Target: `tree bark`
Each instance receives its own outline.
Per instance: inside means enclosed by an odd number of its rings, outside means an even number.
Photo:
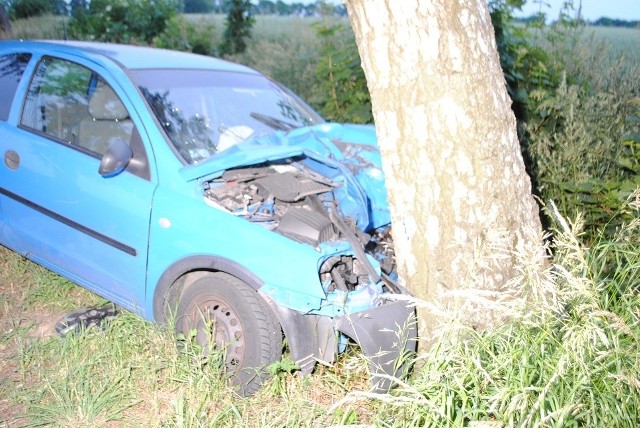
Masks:
[[[5,6],[0,5],[0,34],[4,33],[5,35],[10,36],[12,35],[12,29],[10,21],[7,13],[4,7]]]
[[[526,173],[516,132],[516,123],[500,65],[486,0],[345,0],[368,83],[391,207],[395,248],[401,281],[431,309],[420,312],[422,335],[428,338],[438,324],[458,316],[476,326],[487,326],[503,315],[487,309],[485,303],[495,301],[516,273],[515,249],[540,241],[541,228],[537,205],[531,194],[531,183]]]

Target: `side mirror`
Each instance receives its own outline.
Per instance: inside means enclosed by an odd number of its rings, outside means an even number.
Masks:
[[[105,178],[111,177],[117,175],[125,169],[133,157],[133,153],[131,147],[123,140],[119,138],[114,138],[110,143],[106,151],[103,156],[98,170],[99,174]]]

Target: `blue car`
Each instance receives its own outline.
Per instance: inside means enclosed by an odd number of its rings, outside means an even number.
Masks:
[[[231,384],[242,394],[254,393],[267,377],[266,366],[280,359],[285,342],[302,375],[312,371],[317,361],[332,362],[351,340],[358,344],[368,358],[374,389],[387,390],[400,372],[405,355],[415,349],[416,331],[406,293],[397,283],[387,196],[374,127],[328,123],[291,91],[248,67],[209,57],[152,48],[97,43],[52,41],[0,41],[0,148],[3,160],[0,170],[0,243],[126,309],[158,323],[175,323],[176,329],[201,345],[223,348]]]

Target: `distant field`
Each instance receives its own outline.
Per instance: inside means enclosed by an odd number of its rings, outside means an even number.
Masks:
[[[262,40],[275,41],[288,40],[289,43],[315,37],[314,23],[320,22],[321,18],[305,18],[289,16],[257,16],[253,31],[254,43]],[[587,27],[582,30],[581,40],[587,43],[592,49],[607,50],[613,58],[623,54],[629,58],[640,58],[640,29],[605,27]],[[30,39],[63,39],[65,25],[69,22],[58,16],[44,16],[30,19],[13,21],[13,38]],[[223,33],[225,22],[225,16],[214,14],[188,14],[184,17],[195,26],[213,23],[219,36]],[[340,22],[347,26],[349,22],[345,19],[338,20],[332,18],[332,22]]]
[[[313,24],[319,22],[321,18],[305,18],[290,16],[257,16],[246,53],[230,57],[234,61],[239,62],[259,70],[286,85],[305,99],[310,101],[313,96],[312,89],[315,85],[315,67],[319,56],[320,42]],[[46,16],[25,20],[13,21],[13,39],[64,39],[64,28],[69,22],[57,16]],[[197,28],[204,28],[214,24],[212,46],[218,46],[221,42],[225,24],[225,16],[210,14],[189,14],[183,16]],[[332,18],[326,22],[333,24],[339,22],[348,27],[348,21],[344,19],[338,20]]]
[[[315,74],[323,41],[317,35],[317,24],[341,24],[348,28],[347,18],[337,19],[305,18],[290,16],[257,16],[247,51],[230,59],[257,69],[286,85],[317,107],[313,88],[317,86]],[[569,45],[562,50],[550,53],[561,58],[572,52],[571,56],[576,60],[566,65],[569,75],[581,75],[607,91],[613,87],[619,90],[637,92],[638,88],[632,88],[640,71],[640,29],[601,27],[585,27],[577,30],[576,38],[569,37]],[[47,16],[13,22],[13,38],[36,39],[63,39],[68,21],[56,16]],[[183,16],[197,28],[213,27],[211,46],[219,46],[225,24],[225,16],[213,14],[189,14]],[[543,40],[539,33],[532,33],[533,39]]]
[[[50,16],[37,17],[26,20],[17,20],[12,22],[15,38],[62,38],[64,33],[63,29],[65,21],[61,16]],[[278,37],[283,33],[295,33],[306,30],[312,23],[320,21],[322,18],[305,18],[293,16],[257,16],[254,28],[255,34],[262,37]],[[637,49],[640,44],[640,29],[609,27],[593,27],[585,27],[585,37],[594,34],[596,41],[607,41],[621,49],[628,50],[640,55],[640,50]],[[225,16],[218,14],[185,14],[184,17],[189,21],[195,24],[203,21],[213,23],[222,33],[225,22]],[[346,19],[331,19],[349,25]]]
[[[256,17],[256,21],[253,28],[253,33],[256,38],[267,38],[271,40],[280,38],[287,35],[292,35],[310,32],[315,33],[311,28],[312,24],[322,21],[322,18],[289,16],[279,16],[273,15],[265,16],[261,15]],[[224,29],[226,16],[217,14],[185,14],[184,17],[193,24],[197,24],[202,22],[213,23],[221,35]],[[331,18],[331,22],[342,22],[348,26],[348,19],[341,19]]]
[[[608,44],[612,54],[615,55],[622,53],[632,58],[634,57],[640,60],[640,29],[605,27],[588,27],[585,31],[585,38],[590,41],[592,36],[594,41]]]
[[[532,30],[531,39],[534,43],[540,45],[550,56],[552,65],[559,68],[558,72],[566,71],[566,74],[590,83],[591,89],[596,92],[626,94],[639,94],[638,81],[640,74],[640,29],[610,27],[590,26],[573,29],[561,29],[559,34],[553,34],[551,38],[556,41],[549,43],[545,31],[555,31],[547,27],[542,33],[538,30]],[[564,43],[557,41],[564,39]]]
[[[257,16],[253,31],[254,38],[259,39],[265,38],[271,40],[308,33],[316,34],[310,25],[321,20],[320,18],[306,18],[291,16]],[[48,15],[29,19],[12,21],[13,33],[13,38],[24,39],[64,39],[64,28],[68,21],[59,16]],[[188,21],[197,26],[204,23],[213,23],[221,36],[225,25],[225,16],[216,14],[185,14],[184,16]],[[339,21],[348,26],[346,18]]]
[[[640,29],[613,27],[590,26],[579,28],[575,30],[579,41],[592,50],[608,51],[612,57],[616,57],[623,52],[631,57],[640,57],[640,51],[637,46],[640,46]],[[538,30],[533,30],[532,37],[535,40],[543,40]]]
[[[572,56],[576,60],[575,70],[568,70],[592,83],[592,88],[601,92],[618,94],[624,98],[631,96],[640,96],[639,78],[640,79],[640,29],[601,27],[589,27],[584,29],[580,40],[580,44],[577,48],[577,54]]]
[[[11,21],[13,33],[12,38],[19,39],[64,39],[64,31],[67,21],[66,21],[60,17],[47,15],[47,16],[36,17],[26,20]],[[9,38],[6,34],[2,38]]]

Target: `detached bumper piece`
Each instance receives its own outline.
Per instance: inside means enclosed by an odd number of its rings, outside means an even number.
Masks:
[[[385,393],[396,384],[396,380],[401,378],[405,375],[409,365],[409,360],[416,351],[417,343],[417,331],[415,309],[411,304],[405,301],[393,301],[377,307],[338,318],[334,321],[334,328],[357,342],[369,361],[369,368],[374,392]]]
[[[275,304],[268,296],[263,296],[277,315],[286,336],[292,359],[300,366],[300,375],[306,375],[312,372],[318,360],[329,364],[336,359],[338,347],[336,333],[339,332],[356,341],[369,361],[369,368],[374,392],[385,393],[398,382],[394,381],[403,377],[408,369],[411,357],[417,347],[417,331],[415,309],[408,301],[388,301],[383,305],[332,319],[325,316],[306,314]]]

